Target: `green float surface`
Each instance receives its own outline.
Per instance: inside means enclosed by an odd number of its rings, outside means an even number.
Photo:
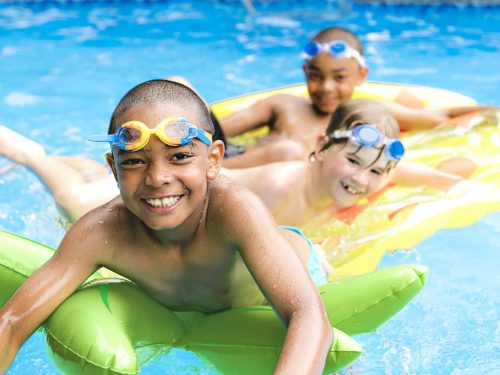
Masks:
[[[55,365],[67,374],[137,374],[141,365],[160,355],[164,355],[172,348],[180,348],[193,352],[224,374],[272,374],[287,330],[270,307],[260,306],[232,309],[219,313],[206,315],[195,312],[173,312],[154,300],[132,283],[118,279],[102,279],[94,281],[76,292],[60,305],[45,324],[47,339]],[[334,341],[326,362],[325,373],[338,371],[356,359],[361,354],[361,347],[348,335],[373,331],[401,309],[418,293],[425,283],[427,268],[420,265],[401,265],[334,282],[318,288],[327,310],[330,321],[335,328]],[[54,250],[28,239],[5,232],[0,231],[0,300],[3,304],[26,278],[50,258]]]

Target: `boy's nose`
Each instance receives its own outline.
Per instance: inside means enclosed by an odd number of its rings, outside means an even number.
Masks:
[[[331,91],[335,89],[336,85],[336,84],[335,80],[330,78],[325,78],[322,83],[322,87],[324,91]]]
[[[360,187],[364,187],[368,185],[368,170],[364,169],[358,169],[352,176],[353,181],[357,183]]]
[[[145,183],[150,186],[156,187],[160,187],[165,184],[169,184],[173,181],[173,177],[168,167],[165,163],[159,162],[152,162],[149,167],[148,172],[145,179]]]

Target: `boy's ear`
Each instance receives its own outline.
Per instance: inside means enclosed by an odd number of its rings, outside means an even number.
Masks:
[[[361,67],[360,70],[359,75],[359,79],[357,83],[357,85],[360,85],[365,82],[367,76],[369,71],[369,68],[367,67]]]
[[[208,158],[207,175],[207,179],[214,180],[218,175],[222,165],[223,156],[224,158],[225,148],[224,143],[220,140],[216,140],[209,146],[207,158]]]
[[[302,65],[302,69],[305,75],[306,75],[306,80],[307,78],[307,63],[305,63]]]
[[[320,134],[317,138],[316,146],[313,153],[314,157],[314,160],[322,161],[323,159],[323,147],[328,143],[329,139],[327,135],[323,133],[324,134]]]
[[[105,159],[109,167],[110,167],[115,178],[116,181],[117,179],[117,173],[115,165],[114,157],[112,153],[113,152],[107,152],[105,155]]]

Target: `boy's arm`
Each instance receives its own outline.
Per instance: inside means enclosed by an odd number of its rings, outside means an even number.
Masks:
[[[419,130],[432,128],[438,125],[448,121],[453,118],[462,115],[486,109],[491,107],[460,107],[438,110],[416,108],[411,108],[395,102],[383,101],[382,103],[391,113],[397,121],[402,131],[411,130]]]
[[[249,130],[257,128],[266,125],[270,125],[273,121],[276,110],[276,105],[279,105],[279,99],[280,95],[276,95],[259,100],[247,108],[240,110],[225,118],[219,120],[224,133],[228,137],[232,137],[243,133]]]
[[[392,182],[402,186],[406,186],[410,187],[417,186],[426,186],[436,188],[444,191],[448,190],[463,179],[461,176],[449,173],[423,165],[415,163],[410,163],[400,162],[393,171],[391,178]]]
[[[250,192],[239,191],[235,199],[230,199],[225,203],[230,207],[238,207],[238,210],[228,210],[229,231],[235,238],[244,261],[260,288],[279,316],[288,327],[287,333],[274,374],[321,374],[324,366],[325,360],[333,339],[333,333],[322,301],[305,267],[288,242],[281,233],[269,212],[258,198]]]
[[[26,280],[0,311],[0,373],[4,373],[12,362],[18,350],[23,343],[73,291],[77,289],[97,268],[96,259],[99,253],[91,238],[95,237],[93,228],[82,230],[80,223],[76,223],[62,241],[60,246],[51,259]]]

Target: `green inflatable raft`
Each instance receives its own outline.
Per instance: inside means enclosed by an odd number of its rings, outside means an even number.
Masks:
[[[208,362],[222,374],[271,374],[276,363],[286,330],[270,307],[262,306],[234,309],[209,315],[193,312],[173,312],[155,301],[131,282],[118,279],[101,279],[96,275],[63,303],[58,308],[44,324],[50,354],[56,365],[64,374],[138,374],[141,365],[167,352],[172,348],[180,348],[194,353],[201,359]],[[325,373],[331,373],[339,370],[355,360],[361,354],[361,348],[350,335],[373,331],[404,307],[424,286],[428,268],[420,265],[401,265],[330,283],[318,288],[334,329],[335,338],[326,362]],[[2,306],[25,279],[50,258],[54,250],[41,244],[13,234],[0,231],[0,302]]]

